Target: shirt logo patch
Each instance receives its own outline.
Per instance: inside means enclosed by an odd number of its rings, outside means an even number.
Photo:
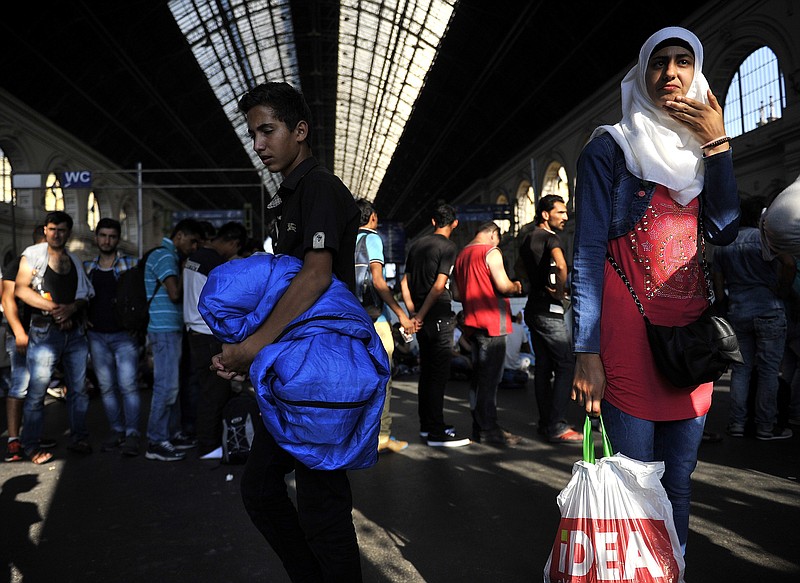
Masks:
[[[322,232],[318,232],[313,235],[312,249],[324,249],[325,245],[325,234]]]
[[[296,224],[294,223],[289,222],[288,224],[287,222],[286,230],[288,231],[295,232],[297,231]]]

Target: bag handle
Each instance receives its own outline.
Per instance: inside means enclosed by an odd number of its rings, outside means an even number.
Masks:
[[[589,463],[595,464],[595,446],[592,434],[592,425],[590,416],[586,415],[583,432],[584,439],[583,444],[583,460]],[[612,445],[604,427],[602,416],[600,414],[599,419],[600,428],[602,437],[603,457],[609,457],[613,455]]]

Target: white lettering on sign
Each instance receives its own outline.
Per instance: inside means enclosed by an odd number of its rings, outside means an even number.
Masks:
[[[670,580],[664,572],[677,573],[677,565],[673,565],[674,559],[671,555],[671,547],[662,523],[645,519],[633,520],[599,520],[563,519],[559,539],[554,549],[550,571],[553,581],[565,575],[577,583],[592,581],[640,581],[653,583]]]
[[[64,171],[63,176],[62,187],[67,188],[71,188],[90,187],[92,182],[92,173],[89,171]]]

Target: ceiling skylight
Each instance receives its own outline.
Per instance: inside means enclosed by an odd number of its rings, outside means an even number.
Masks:
[[[374,199],[453,12],[457,0],[343,0],[340,7],[334,170],[357,197]],[[285,81],[300,89],[294,33],[289,0],[171,0],[168,6],[256,168],[263,168],[253,150],[243,119],[236,106],[238,97],[251,87],[265,81]],[[265,172],[266,183],[271,195],[277,190],[279,179]]]

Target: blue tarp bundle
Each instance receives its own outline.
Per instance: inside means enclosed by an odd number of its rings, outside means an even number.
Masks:
[[[379,426],[390,369],[388,357],[369,317],[356,298],[341,281],[334,277],[331,285],[313,306],[289,324],[277,340],[260,351],[250,369],[250,377],[255,389],[264,424],[278,444],[306,466],[313,469],[353,469],[369,467],[376,462]],[[232,260],[212,270],[201,294],[198,309],[216,338],[224,343],[237,343],[254,333],[265,320],[302,266],[302,262],[294,257],[259,253],[248,258]]]

